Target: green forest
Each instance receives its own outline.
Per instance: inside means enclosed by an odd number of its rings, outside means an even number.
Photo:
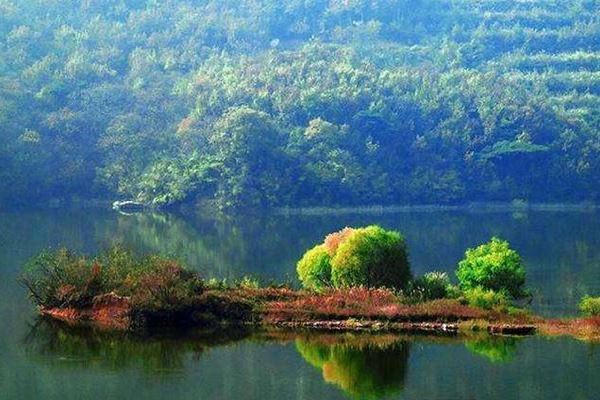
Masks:
[[[90,199],[130,199],[161,207],[206,203],[220,209],[283,207],[424,204],[462,204],[470,202],[508,202],[518,199],[534,202],[600,202],[600,0],[135,0],[0,0],[0,206],[22,206]]]

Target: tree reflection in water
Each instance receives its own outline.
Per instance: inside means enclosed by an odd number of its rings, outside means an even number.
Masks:
[[[350,396],[360,398],[379,398],[400,392],[403,388],[408,366],[410,343],[393,335],[373,336],[356,336],[352,335],[342,336],[305,337],[296,339],[296,349],[308,363],[321,370],[325,381],[336,385]]]
[[[89,368],[97,367],[113,370],[119,370],[127,368],[136,368],[151,373],[167,374],[182,372],[185,368],[186,359],[198,360],[203,353],[213,347],[235,343],[248,337],[251,333],[240,329],[215,332],[182,333],[163,332],[149,336],[134,335],[127,333],[102,331],[88,327],[76,328],[44,319],[39,319],[25,338],[24,342],[27,353],[37,360],[62,366],[84,367]]]
[[[508,363],[512,361],[516,354],[516,348],[519,338],[515,337],[506,337],[483,335],[480,337],[466,340],[465,345],[471,352],[487,359],[491,362],[496,364],[503,363]]]
[[[509,363],[515,355],[518,339],[483,335],[469,338],[445,337],[402,336],[391,334],[365,334],[347,333],[343,334],[305,333],[300,334],[288,331],[260,332],[239,329],[180,333],[168,332],[144,336],[115,332],[106,332],[91,328],[75,328],[41,318],[32,328],[24,340],[26,352],[35,361],[63,368],[98,368],[110,370],[135,369],[154,375],[168,376],[182,373],[198,362],[203,354],[212,348],[235,344],[240,342],[285,344],[292,342],[300,356],[310,365],[320,371],[325,382],[335,385],[352,398],[380,398],[400,393],[404,387],[407,374],[410,350],[413,343],[423,342],[436,345],[455,345],[463,343],[468,350],[494,363]]]

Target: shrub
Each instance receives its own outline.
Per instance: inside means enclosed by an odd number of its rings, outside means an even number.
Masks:
[[[246,289],[257,289],[261,287],[260,282],[258,278],[247,276],[245,276],[235,282],[235,286],[239,288]]]
[[[30,295],[37,304],[45,308],[64,307],[75,307],[79,308],[91,306],[96,296],[112,292],[122,296],[130,296],[134,307],[144,307],[156,309],[168,309],[189,305],[204,291],[204,285],[197,273],[187,270],[174,261],[157,256],[139,257],[120,246],[114,246],[95,258],[87,258],[64,249],[53,252],[45,252],[29,261],[20,281],[28,290]]]
[[[91,263],[87,260],[65,249],[61,249],[55,252],[45,251],[28,262],[24,274],[19,280],[29,291],[30,295],[38,305],[46,307],[81,306],[91,304],[93,297],[101,293],[102,269],[98,263]]]
[[[193,304],[204,291],[204,285],[201,279],[194,273],[186,270],[176,263],[170,260],[156,259],[154,271],[141,274],[132,286],[131,293],[132,306],[135,308],[149,310],[172,310],[181,309],[192,306]]]
[[[429,272],[412,282],[408,295],[412,297],[417,297],[421,300],[428,300],[439,299],[447,297],[450,286],[450,282],[447,274],[443,272]]]
[[[332,283],[336,288],[359,286],[373,287],[404,288],[409,281],[411,276],[405,240],[398,232],[385,230],[378,226],[371,226],[364,228],[356,229],[340,244],[331,260],[331,271]]]
[[[528,206],[528,204],[527,200],[521,199],[513,199],[513,202],[512,200],[511,204],[514,209],[526,209]]]
[[[467,250],[465,254],[465,258],[459,263],[457,275],[461,288],[466,291],[479,287],[499,292],[504,291],[509,295],[515,298],[524,296],[525,273],[519,254],[510,248],[509,243],[498,238],[494,237],[491,241],[476,248]]]
[[[584,296],[579,305],[579,309],[584,315],[591,316],[596,316],[600,315],[600,297],[596,297]]]
[[[448,299],[456,299],[460,298],[463,294],[459,287],[455,285],[449,284],[446,288],[446,296],[444,296]]]
[[[506,309],[510,304],[508,297],[504,292],[499,292],[481,287],[475,287],[464,292],[465,300],[472,306],[488,310],[495,309]]]
[[[323,245],[318,245],[306,252],[297,265],[297,271],[300,279],[304,287],[308,289],[321,290],[327,287],[331,286],[331,258],[325,246]]]

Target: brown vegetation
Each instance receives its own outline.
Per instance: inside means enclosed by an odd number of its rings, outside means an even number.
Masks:
[[[539,326],[539,329],[542,334],[550,336],[571,336],[581,340],[590,341],[600,341],[600,316],[594,316],[594,317],[571,319],[556,319],[543,321]]]
[[[102,327],[117,329],[135,329],[141,326],[152,327],[159,325],[176,326],[201,326],[229,324],[239,324],[269,327],[298,328],[337,331],[383,331],[456,334],[460,330],[487,329],[494,333],[520,333],[508,331],[516,326],[527,327],[523,322],[494,311],[486,311],[465,305],[456,300],[438,300],[415,304],[405,304],[400,296],[388,290],[382,289],[353,288],[345,290],[333,290],[320,294],[283,288],[224,288],[206,290],[184,309],[141,309],[133,304],[131,298],[118,296],[113,293],[95,297],[93,306],[79,309],[71,307],[61,308],[42,308],[42,314],[71,324],[84,323],[93,323]],[[489,328],[499,323],[504,324],[502,329]],[[522,332],[529,334],[534,329],[530,326]]]
[[[484,317],[486,312],[461,304],[455,300],[437,300],[412,305],[403,303],[403,299],[389,290],[383,289],[370,289],[359,287],[355,288],[333,290],[320,294],[305,292],[297,296],[267,303],[262,308],[266,320],[273,322],[313,320],[341,320],[351,318],[395,322],[424,322],[428,321],[451,322]]]
[[[283,288],[225,288],[205,291],[190,308],[183,311],[145,310],[141,314],[133,308],[130,298],[117,296],[113,293],[95,297],[92,307],[40,308],[41,315],[73,325],[92,324],[107,329],[137,329],[142,318],[144,326],[167,325],[207,326],[217,324],[238,324],[277,328],[334,331],[373,331],[436,334],[455,334],[480,331],[496,335],[528,335],[536,333],[549,336],[572,336],[581,340],[600,341],[600,317],[569,319],[545,319],[524,313],[509,314],[498,311],[488,311],[462,304],[457,300],[444,299],[415,304],[404,304],[401,297],[385,289],[354,288],[345,290],[333,290],[320,294]]]

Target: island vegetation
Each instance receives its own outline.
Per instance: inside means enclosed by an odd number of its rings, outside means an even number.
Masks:
[[[0,1],[0,166],[0,206],[54,204],[92,199],[129,200],[157,207],[202,203],[223,209],[293,206],[339,206],[407,204],[452,204],[480,201],[580,202],[600,200],[599,63],[600,2],[593,0],[524,1],[428,0],[335,0],[299,1],[255,0],[107,1],[6,0]]]
[[[364,331],[395,331],[455,334],[482,330],[497,334],[530,334],[537,331],[548,334],[567,334],[589,339],[600,339],[600,321],[592,299],[584,299],[582,307],[589,317],[570,320],[548,320],[531,314],[514,304],[525,295],[525,271],[518,254],[504,241],[498,238],[467,251],[457,270],[458,285],[452,285],[447,274],[432,272],[416,278],[411,275],[406,246],[402,234],[375,226],[348,229],[326,236],[324,243],[308,251],[298,264],[299,277],[305,288],[300,290],[284,285],[260,285],[257,281],[247,278],[232,282],[202,279],[199,272],[185,268],[179,262],[154,255],[140,256],[118,245],[92,258],[79,255],[65,249],[40,254],[29,262],[21,279],[42,314],[75,325],[90,323],[112,329],[143,330],[159,328],[221,327],[225,326]],[[315,249],[326,251],[314,258]]]

